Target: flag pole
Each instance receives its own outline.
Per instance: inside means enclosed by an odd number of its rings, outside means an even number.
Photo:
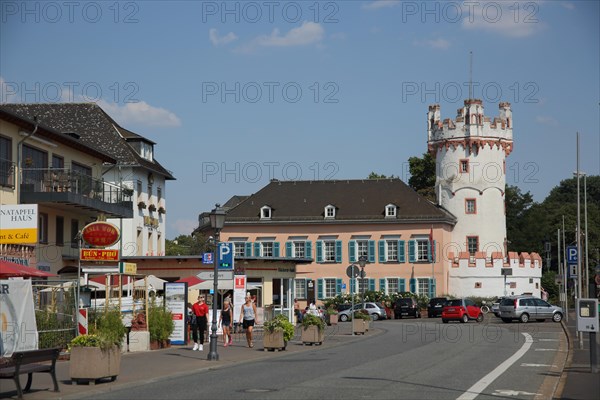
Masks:
[[[431,263],[432,273],[431,284],[434,284],[435,280],[434,271],[434,265],[435,261],[434,256],[434,251],[433,230],[433,225],[431,225],[430,233],[429,237],[430,245]],[[435,285],[435,290],[430,290],[431,296],[432,298],[436,296],[437,285]]]

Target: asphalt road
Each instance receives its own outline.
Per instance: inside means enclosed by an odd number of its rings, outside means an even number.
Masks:
[[[321,399],[464,399],[524,399],[543,398],[556,373],[556,356],[567,350],[560,348],[561,326],[552,322],[521,324],[504,324],[489,314],[484,323],[478,324],[474,322],[442,324],[439,319],[379,321],[374,324],[384,332],[353,343],[280,356],[269,359],[160,380],[130,389],[117,390],[93,395],[95,399]]]

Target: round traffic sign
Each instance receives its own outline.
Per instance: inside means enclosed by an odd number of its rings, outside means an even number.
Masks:
[[[357,278],[360,274],[360,270],[358,266],[354,264],[348,266],[346,272],[347,276],[350,278]]]

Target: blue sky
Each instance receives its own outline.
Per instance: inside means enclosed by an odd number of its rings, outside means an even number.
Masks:
[[[236,194],[253,194],[272,179],[363,179],[372,171],[408,179],[407,158],[426,152],[426,115],[428,104],[441,103],[442,118],[453,118],[468,95],[469,51],[473,52],[474,97],[483,98],[487,116],[496,117],[500,100],[512,102],[515,148],[507,161],[507,182],[533,194],[538,201],[576,169],[575,134],[581,132],[581,170],[593,175],[600,174],[600,15],[598,2],[525,1],[521,2],[323,1],[269,2],[115,1],[76,2],[3,1],[0,5],[0,102],[96,101],[123,126],[154,140],[156,158],[178,178],[166,187],[168,238],[190,233],[197,222],[197,215]]]

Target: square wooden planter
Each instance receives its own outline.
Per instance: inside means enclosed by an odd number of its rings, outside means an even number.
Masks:
[[[285,350],[286,344],[287,344],[284,340],[283,331],[276,331],[272,333],[264,332],[263,343],[264,351],[271,350],[279,351],[280,350]]]
[[[317,326],[309,326],[305,328],[301,328],[301,340],[303,344],[321,344],[324,340],[324,330],[319,330]]]
[[[327,316],[328,320],[328,324],[331,325],[337,325],[338,321],[338,315],[336,314],[330,314]]]
[[[95,381],[102,378],[111,378],[111,381],[114,381],[120,372],[121,354],[120,348],[114,346],[106,351],[96,347],[72,347],[69,366],[71,379],[76,383],[80,380],[91,381]]]
[[[365,333],[368,329],[368,322],[361,319],[356,318],[352,320],[352,325],[353,333],[358,334],[360,334],[359,333],[364,335]]]

